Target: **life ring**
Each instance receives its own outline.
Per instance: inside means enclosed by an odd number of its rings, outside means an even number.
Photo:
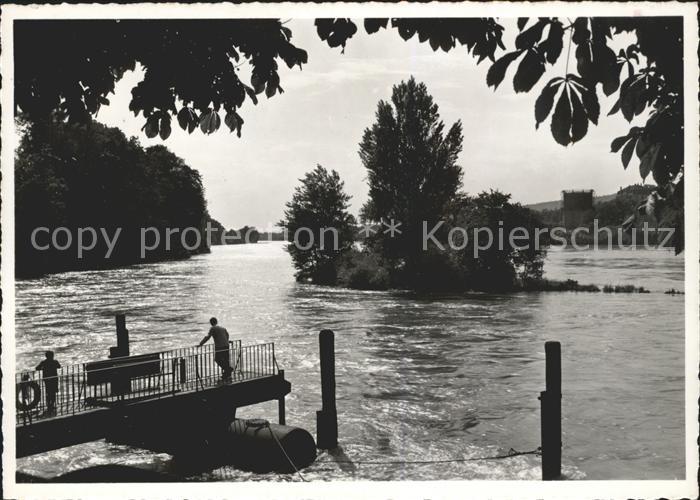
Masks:
[[[34,381],[22,381],[17,386],[16,403],[17,409],[23,412],[29,411],[35,408],[39,403],[41,399],[41,390],[39,384]],[[31,398],[25,397],[31,392]]]

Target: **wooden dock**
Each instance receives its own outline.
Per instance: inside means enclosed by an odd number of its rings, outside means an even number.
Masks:
[[[210,345],[136,355],[113,356],[106,360],[85,363],[61,368],[56,376],[45,380],[37,370],[17,373],[16,386],[17,393],[16,452],[17,458],[105,438],[109,440],[173,454],[195,450],[214,440],[233,419],[237,408],[270,400],[278,400],[280,423],[284,424],[284,398],[292,389],[277,364],[273,343],[243,346],[238,341],[229,343],[228,356],[233,372],[229,381],[222,380],[222,371],[216,363],[214,346]],[[48,397],[52,383],[58,390],[53,408]],[[125,354],[123,350],[113,349],[112,354]]]

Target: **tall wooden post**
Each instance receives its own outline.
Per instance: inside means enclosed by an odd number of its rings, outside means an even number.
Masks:
[[[561,348],[559,342],[549,341],[545,343],[546,366],[545,370],[546,390],[540,393],[541,409],[541,438],[542,460],[542,479],[546,481],[561,479],[561,455],[562,451],[561,428]]]
[[[285,399],[284,395],[278,399],[278,409],[279,425],[286,425],[286,416]],[[284,370],[278,370],[278,376],[284,381]]]
[[[320,363],[321,377],[322,409],[317,412],[317,446],[321,449],[332,449],[338,446],[337,414],[335,396],[335,364],[334,341],[334,332],[330,330],[322,330],[319,335]]]
[[[109,358],[113,358],[129,356],[129,333],[126,327],[126,321],[125,314],[116,314],[116,321],[117,347],[110,347],[110,351]],[[111,393],[115,395],[123,395],[131,391],[131,382],[129,378],[117,375],[111,383]]]
[[[126,326],[125,314],[117,314],[115,318],[116,322],[117,346],[110,348],[110,358],[129,356],[129,333]]]

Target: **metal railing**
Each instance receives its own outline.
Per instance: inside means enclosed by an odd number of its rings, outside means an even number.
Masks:
[[[186,391],[198,391],[221,385],[276,375],[278,370],[273,343],[242,346],[240,341],[231,341],[227,349],[215,350],[214,345],[176,349],[167,351],[116,358],[67,366],[58,369],[56,376],[44,377],[41,371],[24,371],[16,374],[17,425],[27,425],[38,419],[75,414],[101,407],[108,407],[140,400],[165,397]]]

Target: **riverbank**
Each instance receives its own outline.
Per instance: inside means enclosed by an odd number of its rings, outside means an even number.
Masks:
[[[454,288],[449,288],[442,290],[416,290],[385,287],[377,287],[371,282],[366,282],[368,286],[349,286],[337,285],[333,286],[325,285],[330,288],[344,288],[352,290],[413,292],[433,294],[448,293],[462,293],[479,292],[508,294],[524,292],[583,292],[596,293],[600,292],[607,293],[651,293],[644,287],[631,284],[623,285],[604,284],[602,287],[594,284],[582,284],[573,279],[557,280],[543,279],[533,280],[518,280],[511,288],[498,290],[467,288],[458,289]],[[672,295],[682,293],[673,289],[663,293]]]
[[[49,260],[35,260],[33,267],[22,266],[15,269],[15,279],[19,280],[34,279],[52,275],[70,272],[85,272],[104,271],[127,268],[135,266],[186,260],[194,256],[212,253],[210,247],[203,245],[195,250],[175,249],[155,255],[149,253],[148,257],[125,259],[100,259],[87,262],[79,260],[66,260],[56,263]]]
[[[650,291],[643,287],[630,284],[626,285],[617,285],[605,284],[602,288],[594,284],[580,284],[578,281],[570,279],[562,280],[554,280],[542,279],[520,283],[517,287],[515,291],[537,292],[563,292],[567,291],[576,292],[583,292],[626,293],[650,293]]]

